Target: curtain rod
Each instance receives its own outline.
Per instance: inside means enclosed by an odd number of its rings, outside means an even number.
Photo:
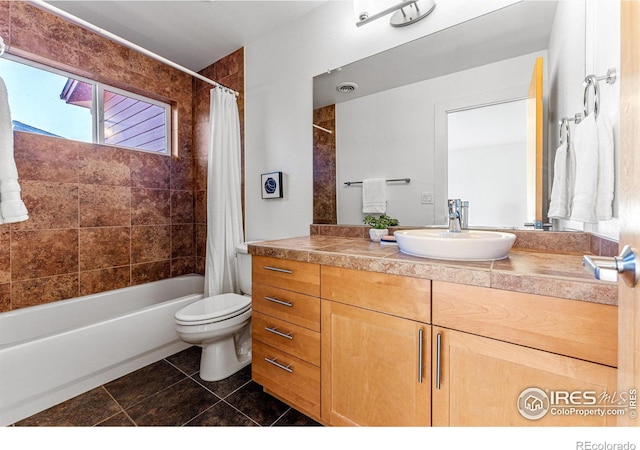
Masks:
[[[67,12],[47,3],[42,0],[28,0],[28,3],[32,4],[40,9],[44,10],[107,38],[130,48],[156,60],[219,88],[227,90],[235,94],[236,98],[240,93],[234,90],[172,61],[148,50],[138,45],[112,33]]]

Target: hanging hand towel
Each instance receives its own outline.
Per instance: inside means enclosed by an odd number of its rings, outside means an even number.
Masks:
[[[572,177],[573,159],[573,154],[565,141],[556,151],[554,166],[554,175],[549,208],[548,217],[554,219],[568,219],[570,215],[570,207],[571,193],[574,181]]]
[[[18,181],[18,175],[14,157],[14,151],[13,134],[10,111],[6,86],[3,79],[0,76],[0,224],[5,223],[10,223],[23,221],[28,219],[28,212],[20,196],[20,187]]]
[[[576,126],[574,144],[576,162],[575,179],[575,185],[571,208],[571,220],[581,221],[587,223],[597,223],[596,210],[596,199],[598,180],[598,167],[599,163],[598,148],[598,140],[597,127],[594,114],[593,113],[588,116]]]
[[[598,180],[596,202],[596,218],[599,220],[610,220],[612,217],[612,205],[614,194],[614,181],[615,177],[614,168],[614,149],[613,130],[605,114],[601,111],[596,120],[598,136],[598,156],[599,160],[598,171]]]
[[[362,196],[363,202],[363,213],[386,213],[386,180],[382,178],[375,178],[373,179],[365,179],[363,182]]]

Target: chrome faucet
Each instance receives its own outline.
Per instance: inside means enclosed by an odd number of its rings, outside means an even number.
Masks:
[[[461,232],[461,199],[448,199],[449,223],[449,232],[457,233]]]

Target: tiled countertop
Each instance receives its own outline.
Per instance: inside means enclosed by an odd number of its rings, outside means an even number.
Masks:
[[[312,235],[250,244],[249,248],[250,254],[302,261],[361,270],[378,272],[506,290],[607,304],[617,305],[617,284],[596,280],[582,268],[582,255],[527,251],[514,248],[506,259],[496,261],[478,262],[444,261],[414,257],[401,253],[397,246],[384,246],[366,239],[316,235]]]

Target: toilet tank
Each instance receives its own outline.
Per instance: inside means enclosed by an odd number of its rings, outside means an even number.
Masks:
[[[250,295],[251,293],[252,273],[251,256],[248,252],[248,244],[255,243],[261,241],[250,241],[241,243],[236,246],[236,259],[238,280],[241,291],[244,294]]]

